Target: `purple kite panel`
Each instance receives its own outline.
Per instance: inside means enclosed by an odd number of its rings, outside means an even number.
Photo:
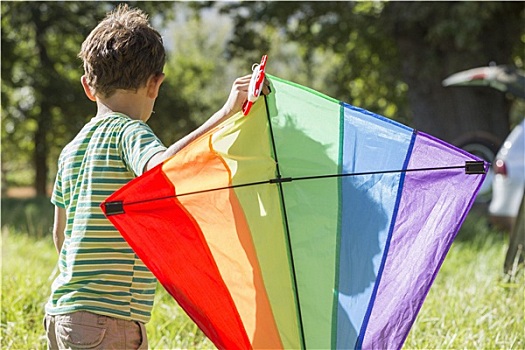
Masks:
[[[362,330],[363,342],[356,347],[366,349],[397,349],[401,348],[446,255],[473,202],[474,198],[485,177],[465,174],[465,169],[448,169],[442,170],[406,172],[397,215],[389,240],[389,245],[375,299],[365,326]],[[414,169],[465,165],[465,161],[479,161],[472,155],[418,131],[407,169]]]

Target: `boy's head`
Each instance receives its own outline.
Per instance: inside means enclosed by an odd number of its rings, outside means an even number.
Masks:
[[[109,97],[118,89],[135,91],[146,85],[148,79],[153,75],[162,74],[165,61],[165,51],[161,35],[149,25],[148,16],[139,9],[131,9],[126,5],[120,5],[103,20],[88,36],[82,45],[79,57],[83,60],[86,80],[94,94],[105,98]]]

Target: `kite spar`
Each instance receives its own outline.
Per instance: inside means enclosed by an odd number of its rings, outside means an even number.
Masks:
[[[339,101],[310,89],[273,76],[268,76],[272,93],[253,102],[246,116],[239,113],[186,147],[173,157],[128,184],[108,198],[101,206],[106,215],[162,284],[214,344],[221,349],[257,349],[401,348],[454,238],[462,223],[485,176],[488,164],[473,156],[431,136],[370,112]],[[262,75],[264,80],[264,65],[253,74]]]

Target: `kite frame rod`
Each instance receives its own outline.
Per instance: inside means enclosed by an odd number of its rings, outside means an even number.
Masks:
[[[267,96],[264,95],[265,108],[268,124],[273,154],[275,160],[276,178],[268,180],[269,184],[276,183],[278,186],[279,195],[282,208],[282,215],[284,220],[287,246],[289,262],[292,273],[292,280],[296,302],[296,309],[298,320],[299,336],[302,350],[306,350],[306,341],[304,331],[304,326],[297,280],[296,270],[291,242],[291,238],[286,207],[282,182],[288,181],[288,178],[282,178],[279,165],[277,150],[268,104]]]
[[[332,174],[318,175],[295,177],[281,177],[279,173],[276,178],[272,179],[240,184],[226,186],[209,189],[195,191],[148,199],[136,201],[128,202],[114,201],[105,203],[108,210],[107,215],[113,215],[123,213],[122,207],[118,211],[119,205],[133,205],[174,198],[179,197],[216,191],[268,184],[281,184],[285,182],[333,178],[341,177],[358,176],[396,173],[411,172],[437,171],[441,170],[468,169],[469,165],[475,165],[484,164],[483,161],[477,162],[471,162],[467,161],[465,165],[456,166],[433,167],[396,170],[388,170],[361,172],[354,173]],[[475,170],[471,172],[466,171],[469,174],[483,174],[480,172],[475,172]],[[114,210],[109,209],[114,206]]]
[[[463,169],[467,169],[467,165],[462,165],[460,166],[449,166],[439,167],[417,168],[412,169],[392,170],[384,170],[361,172],[351,173],[333,174],[317,175],[296,177],[278,178],[269,180],[270,183],[285,182],[290,182],[300,180],[305,180],[320,179],[341,177],[358,176],[371,175],[384,174],[397,173],[416,172],[433,171],[444,170]]]

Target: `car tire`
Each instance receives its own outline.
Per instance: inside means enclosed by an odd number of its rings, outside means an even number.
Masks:
[[[522,199],[519,211],[516,220],[510,233],[509,242],[509,246],[506,255],[504,265],[504,269],[505,273],[510,274],[515,273],[518,265],[523,264],[525,257],[525,194]]]
[[[490,163],[493,162],[501,144],[500,140],[491,134],[483,132],[475,132],[464,136],[453,142],[456,146]],[[490,166],[485,180],[476,198],[476,203],[488,204],[492,197],[492,179],[494,175],[492,168]]]

